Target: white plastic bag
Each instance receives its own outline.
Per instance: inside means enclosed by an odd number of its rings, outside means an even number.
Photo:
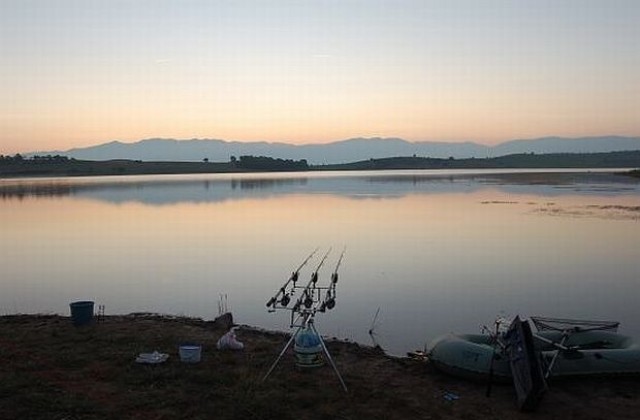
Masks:
[[[237,340],[235,333],[235,327],[226,333],[219,339],[217,343],[217,347],[219,350],[223,350],[227,349],[232,350],[241,350],[244,348],[244,344]]]

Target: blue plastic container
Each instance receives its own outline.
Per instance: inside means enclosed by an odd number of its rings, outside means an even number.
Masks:
[[[294,346],[294,350],[296,358],[296,363],[298,367],[305,368],[310,368],[322,366],[324,363],[322,356],[322,348],[320,338],[314,331],[309,328],[304,328],[296,337]]]
[[[94,307],[94,301],[78,301],[70,303],[70,307],[72,322],[74,326],[81,326],[89,324],[93,321]]]

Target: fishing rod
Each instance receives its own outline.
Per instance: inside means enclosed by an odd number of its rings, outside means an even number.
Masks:
[[[342,252],[337,262],[333,272],[331,276],[330,282],[326,292],[325,299],[319,307],[319,312],[324,312],[326,308],[330,310],[335,307],[336,289],[336,285],[338,281],[338,270],[340,266],[344,256],[346,252],[346,247],[344,247]]]
[[[295,285],[298,279],[300,270],[302,269],[315,254],[318,251],[319,247],[318,247],[310,254],[306,258],[295,271],[293,271],[290,277],[271,299],[267,302],[266,306],[268,307],[272,306],[275,311],[276,304],[279,303],[284,307],[288,305],[290,301],[290,296],[295,289]],[[293,285],[291,289],[288,293],[287,288],[291,282]],[[282,298],[278,302],[279,295],[282,295]]]
[[[316,288],[316,284],[318,280],[318,273],[320,269],[323,265],[326,260],[332,249],[331,246],[325,254],[312,274],[311,278],[306,286],[305,286],[301,295],[296,302],[293,308],[294,312],[299,310],[304,303],[305,308],[310,309],[314,302],[314,295]]]
[[[331,280],[332,284],[336,284],[338,280],[338,270],[340,266],[344,256],[346,252],[346,246],[345,246],[338,260],[335,268],[333,274],[332,272]]]

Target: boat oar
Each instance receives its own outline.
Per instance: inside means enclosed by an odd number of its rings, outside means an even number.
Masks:
[[[494,363],[495,355],[495,350],[496,346],[494,344],[489,368],[489,371],[488,380],[486,392],[486,396],[488,399],[491,395],[492,386],[494,371],[493,367]]]
[[[496,319],[495,326],[495,332],[493,336],[493,348],[490,362],[489,367],[489,371],[487,387],[486,392],[486,397],[489,398],[491,394],[494,372],[494,361],[496,357],[496,348],[498,345],[498,335],[499,323]]]

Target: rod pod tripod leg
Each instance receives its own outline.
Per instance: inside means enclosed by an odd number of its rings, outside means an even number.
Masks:
[[[335,373],[339,380],[341,385],[345,392],[349,392],[348,391],[347,387],[332,358],[321,335],[318,332],[312,320],[309,320],[306,324],[312,329],[319,339],[321,346]],[[265,382],[270,375],[276,367],[287,350],[291,345],[294,341],[297,336],[302,330],[306,326],[303,324],[299,325],[296,331],[289,340],[284,347],[268,371],[263,378],[261,382]]]
[[[287,350],[300,332],[302,330],[303,326],[299,326],[295,333],[292,335],[290,339],[284,347],[264,377],[263,376],[262,382],[266,381],[266,380],[270,375],[273,371]]]
[[[318,332],[313,322],[309,322],[310,327],[319,339],[322,348],[333,369],[341,384],[345,392],[349,392],[346,385],[333,360],[328,350],[322,337]]]

